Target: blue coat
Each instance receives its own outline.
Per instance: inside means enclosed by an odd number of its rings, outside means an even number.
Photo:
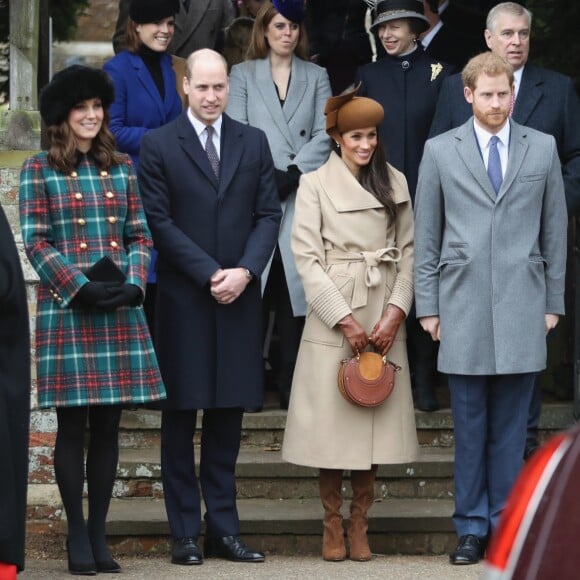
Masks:
[[[223,114],[220,159],[220,181],[216,180],[205,152],[187,114],[183,113],[178,119],[146,136],[143,141],[139,174],[140,187],[155,246],[159,252],[158,271],[156,343],[158,358],[168,394],[165,409],[197,409],[260,406],[262,398],[262,378],[263,374],[260,277],[276,243],[281,214],[274,178],[272,159],[265,134],[259,130],[239,123]],[[256,277],[231,305],[219,305],[211,295],[208,281],[218,268],[246,267]]]
[[[182,109],[182,102],[176,88],[176,80],[172,65],[171,56],[167,54],[160,56],[165,88],[165,98],[163,102],[149,71],[140,56],[124,50],[106,63],[103,68],[112,78],[115,88],[115,100],[109,109],[110,117],[110,128],[116,138],[118,150],[129,154],[137,168],[142,137],[149,131],[159,127],[179,116]]]
[[[513,113],[513,120],[528,127],[550,134],[555,138],[563,174],[567,207],[570,214],[580,209],[580,103],[573,85],[572,79],[559,73],[529,64],[525,65]],[[443,83],[430,133],[432,137],[463,124],[472,114],[472,107],[464,99],[461,75],[453,75]]]

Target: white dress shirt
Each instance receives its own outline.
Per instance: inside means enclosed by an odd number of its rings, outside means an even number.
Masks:
[[[495,134],[498,138],[498,148],[502,169],[502,175],[504,179],[508,161],[509,142],[510,134],[510,124],[508,120],[499,132]],[[493,134],[482,128],[474,119],[474,128],[476,137],[483,159],[486,171],[488,166],[490,141]]]
[[[195,117],[192,113],[190,108],[187,108],[187,115],[194,129],[200,140],[203,149],[205,149],[207,138],[206,124]],[[219,158],[221,159],[221,150],[220,146],[222,122],[222,115],[220,115],[216,121],[212,125],[214,129],[213,138],[213,142]]]

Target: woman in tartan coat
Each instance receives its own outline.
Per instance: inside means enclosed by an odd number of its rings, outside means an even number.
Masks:
[[[142,307],[152,242],[138,193],[136,177],[129,157],[114,151],[114,139],[107,126],[108,108],[114,97],[114,87],[105,72],[86,67],[72,66],[56,74],[40,95],[40,112],[48,128],[50,149],[25,161],[21,174],[20,203],[22,235],[27,255],[40,278],[36,324],[36,351],[39,407],[56,407],[58,426],[54,456],[55,474],[67,516],[69,572],[79,574],[120,571],[120,567],[111,557],[105,539],[105,522],[115,476],[118,457],[118,430],[122,404],[147,402],[164,398],[165,393]],[[84,271],[104,256],[108,256],[125,276],[125,283],[89,280]],[[84,520],[82,505],[84,474],[84,431],[88,417],[90,436],[86,465],[89,507],[88,522]]]

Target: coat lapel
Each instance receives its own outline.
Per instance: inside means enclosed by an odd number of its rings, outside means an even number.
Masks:
[[[221,198],[225,194],[235,175],[241,159],[243,151],[243,135],[241,130],[227,115],[222,114],[222,127],[220,145],[221,150],[220,159],[220,177],[218,194]]]
[[[297,110],[303,99],[307,88],[307,80],[305,63],[300,59],[294,55],[292,61],[291,79],[287,96],[284,106],[282,110],[285,117],[288,122],[291,120]]]
[[[131,54],[131,61],[136,71],[138,79],[155,103],[158,109],[162,119],[166,118],[165,111],[165,107],[158,90],[145,64],[141,58],[135,54]]]
[[[480,183],[486,194],[495,202],[497,197],[486,171],[482,156],[473,126],[473,116],[468,121],[458,128],[455,135],[457,152],[468,170],[479,184]]]
[[[516,98],[513,114],[513,119],[520,124],[525,125],[532,113],[543,96],[543,79],[537,73],[537,69],[531,65],[526,65],[523,72],[517,99]]]
[[[187,116],[186,110],[178,119],[177,126],[178,137],[180,145],[186,154],[206,177],[217,193],[218,183],[210,164],[206,153],[202,147],[199,139],[192,125]]]
[[[528,148],[526,129],[516,123],[510,122],[510,138],[507,167],[505,172],[505,176],[498,194],[498,201],[505,196],[519,172]]]
[[[375,196],[363,188],[336,153],[331,152],[328,162],[319,169],[321,173],[321,186],[337,212],[349,212],[384,207]]]
[[[256,76],[257,86],[262,98],[264,107],[269,113],[277,127],[280,133],[287,141],[293,150],[295,147],[292,141],[285,114],[282,110],[272,77],[270,67],[270,62],[269,58],[256,60]]]

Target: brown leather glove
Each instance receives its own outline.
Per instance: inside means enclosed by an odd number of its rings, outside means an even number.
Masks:
[[[338,325],[342,331],[346,339],[349,343],[353,351],[353,353],[360,352],[367,346],[369,339],[365,331],[355,318],[351,314],[348,315],[338,322]]]
[[[386,309],[381,318],[375,325],[369,338],[370,342],[378,352],[384,355],[389,351],[393,344],[399,327],[405,318],[405,312],[393,304],[388,304]]]

